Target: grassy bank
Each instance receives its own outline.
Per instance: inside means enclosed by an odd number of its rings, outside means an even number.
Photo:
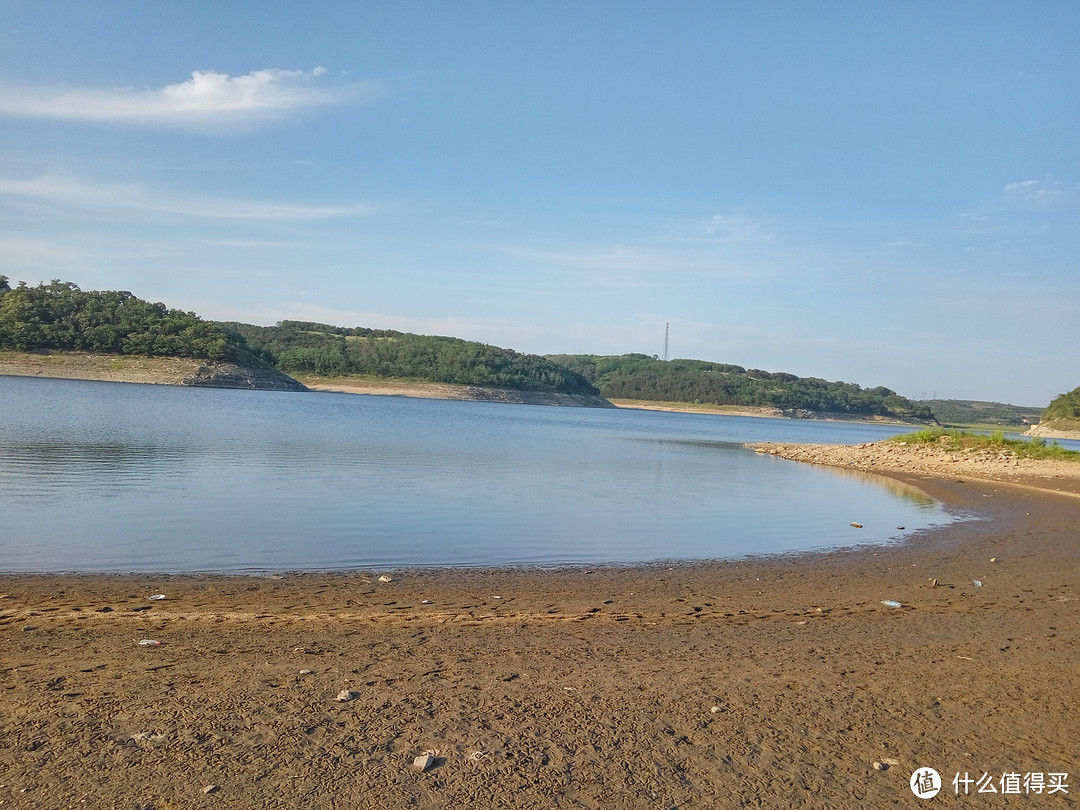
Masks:
[[[1000,431],[989,435],[942,428],[930,428],[916,432],[893,437],[892,441],[904,444],[932,444],[941,449],[951,452],[996,451],[1009,453],[1018,458],[1069,460],[1080,462],[1080,452],[1065,449],[1055,442],[1036,437],[1029,440],[1006,438]]]

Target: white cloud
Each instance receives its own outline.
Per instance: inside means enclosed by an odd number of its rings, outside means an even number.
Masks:
[[[1052,181],[1025,180],[1006,185],[1003,190],[1008,199],[1025,201],[1048,202],[1064,201],[1073,196],[1073,192],[1060,182]]]
[[[549,265],[575,267],[580,269],[614,271],[657,270],[669,268],[679,261],[674,256],[652,253],[639,247],[622,244],[617,244],[606,248],[577,250],[552,250],[510,245],[503,246],[503,250],[513,256],[530,261]]]
[[[308,108],[357,100],[371,100],[378,92],[373,83],[354,84],[346,87],[313,87],[314,81],[326,75],[327,71],[320,67],[309,72],[277,69],[258,70],[240,77],[211,71],[195,71],[187,81],[157,89],[37,87],[0,82],[0,115],[136,125],[159,125],[193,128],[219,128],[238,125],[246,126]]]
[[[766,229],[763,222],[747,217],[723,215],[715,215],[709,221],[704,230],[705,235],[713,239],[735,242],[755,242],[770,241],[774,238]]]
[[[297,220],[317,220],[373,214],[377,209],[365,204],[341,205],[310,205],[287,203],[272,203],[222,198],[206,198],[153,192],[136,185],[101,184],[50,174],[31,180],[0,178],[0,195],[49,202],[83,209],[137,211],[199,218],[274,221]]]

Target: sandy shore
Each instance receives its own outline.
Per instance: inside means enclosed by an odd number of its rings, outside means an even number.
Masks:
[[[971,518],[891,547],[723,563],[586,570],[402,571],[380,583],[379,572],[251,577],[0,576],[0,806],[24,808],[444,808],[925,807],[908,786],[913,769],[933,766],[947,783],[936,801],[947,806],[1073,806],[1080,792],[1077,708],[1080,704],[1080,500],[1014,486],[908,473],[901,476]],[[999,780],[1006,773],[1068,773],[1069,794],[1013,796],[952,795],[956,773]],[[434,751],[434,767],[422,773],[412,763],[423,751]]]
[[[868,472],[903,476],[940,477],[1009,484],[1040,490],[1080,496],[1080,461],[1021,458],[1008,449],[976,449],[961,451],[948,451],[927,443],[907,443],[887,440],[855,445],[797,444],[781,443],[753,443],[750,448],[786,459]]]

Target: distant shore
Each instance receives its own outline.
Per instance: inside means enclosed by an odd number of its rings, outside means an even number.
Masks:
[[[795,419],[885,424],[906,427],[920,426],[925,423],[905,422],[886,417],[832,412],[815,412],[802,409],[784,409],[772,407],[761,407],[650,401],[614,398],[610,400],[618,408],[686,413],[699,413],[783,419]]]
[[[1059,439],[1076,440],[1080,441],[1080,430],[1064,430],[1042,425],[1035,425],[1025,431],[1025,435],[1050,439]]]
[[[311,390],[343,393],[435,399],[576,407],[613,407],[611,403],[601,397],[553,392],[545,392],[426,382],[375,379],[367,380],[352,378],[329,378],[310,375],[301,375],[297,378]]]
[[[68,351],[37,350],[32,352],[0,351],[0,376],[14,376],[162,385],[288,391],[303,391],[304,387],[294,379],[265,364],[260,368],[224,361],[177,357],[100,354]]]

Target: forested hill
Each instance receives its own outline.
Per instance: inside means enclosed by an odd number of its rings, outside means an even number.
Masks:
[[[144,301],[125,291],[83,291],[75,284],[57,280],[31,287],[23,283],[11,289],[6,276],[0,276],[0,348],[25,352],[40,348],[127,355],[186,357],[213,360],[238,360],[244,352],[243,344],[231,339],[219,325],[201,319],[193,313],[168,308],[163,304]]]
[[[283,321],[270,328],[238,323],[225,323],[221,326],[229,333],[244,341],[251,350],[286,373],[334,376],[357,375],[541,392],[549,392],[599,397],[598,391],[582,376],[542,357],[451,337],[430,336],[360,327],[346,328],[309,322]]]
[[[32,366],[36,375],[46,368],[70,372],[57,375],[138,382],[157,382],[196,386],[291,391],[306,391],[304,386],[248,352],[242,338],[228,334],[220,326],[190,313],[143,300],[126,291],[83,291],[74,283],[55,280],[32,287],[22,283],[12,289],[6,276],[0,275],[0,349],[12,352],[58,351],[69,355],[66,361],[43,367],[9,362],[5,367],[24,373]],[[189,361],[186,365],[153,365],[132,373],[131,366],[121,363],[116,368],[104,366],[93,359],[111,355],[133,358],[179,358]]]
[[[1042,414],[1041,425],[1058,429],[1074,431],[1080,430],[1080,386],[1067,393],[1058,396],[1051,402]]]
[[[449,337],[431,337],[392,331],[287,321],[271,327],[209,322],[194,314],[143,300],[126,291],[84,291],[74,283],[55,280],[47,284],[10,286],[7,277],[0,275],[0,349],[21,352],[43,349],[104,354],[192,358],[272,373],[306,372],[330,376],[359,375],[534,392],[577,395],[607,406],[594,387],[579,375],[542,357]],[[213,380],[200,380],[191,384],[219,384]],[[238,381],[235,387],[250,387]]]
[[[640,353],[617,356],[573,355],[549,355],[548,359],[579,373],[596,386],[605,397],[637,400],[778,408],[782,410],[836,413],[862,417],[873,416],[919,421],[934,422],[934,416],[925,404],[916,403],[884,387],[865,389],[852,383],[830,382],[816,378],[801,378],[792,374],[743,368],[739,366],[686,359],[663,361]]]

